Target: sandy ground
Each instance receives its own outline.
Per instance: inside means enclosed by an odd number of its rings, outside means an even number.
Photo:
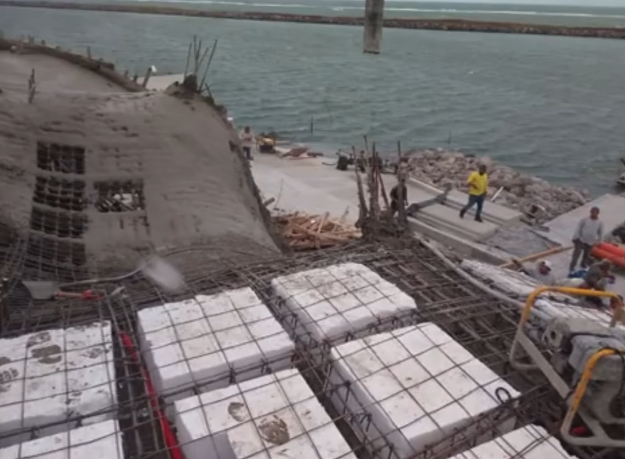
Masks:
[[[95,266],[118,266],[124,269],[137,264],[137,250],[164,249],[200,244],[208,246],[206,257],[227,258],[278,252],[277,247],[266,226],[251,176],[241,156],[232,152],[229,143],[235,136],[215,110],[202,101],[187,101],[162,93],[115,93],[96,75],[91,82],[75,69],[67,76],[52,77],[64,64],[40,72],[49,73],[59,92],[49,91],[38,93],[30,105],[21,91],[4,91],[0,96],[0,218],[31,234],[31,211],[52,211],[53,217],[46,219],[48,241],[57,240],[60,215],[87,216],[83,235],[58,240],[83,244],[89,257]],[[37,163],[38,143],[84,148],[84,171],[58,171],[42,170]],[[102,183],[111,186],[133,184],[133,189],[142,195],[143,206],[119,212],[103,212],[96,207]],[[61,194],[81,197],[83,211],[60,211],[56,205],[33,203],[36,178],[62,182]],[[16,62],[4,54],[0,63],[0,85],[16,81],[16,76],[29,66],[11,65],[8,74],[3,71],[4,62]],[[72,80],[75,84],[72,94],[63,92]],[[78,85],[94,90],[75,92]],[[81,183],[80,192],[71,183]],[[51,243],[49,250],[57,246]]]
[[[29,54],[19,55],[6,52],[0,52],[0,88],[4,91],[17,91],[26,93],[28,89],[28,80],[33,69],[35,70],[37,90],[43,92],[107,92],[124,91],[116,85],[90,71],[71,64],[62,60],[47,56]]]

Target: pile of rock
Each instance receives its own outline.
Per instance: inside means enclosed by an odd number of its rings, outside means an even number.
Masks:
[[[495,201],[500,204],[520,211],[529,214],[533,213],[539,223],[547,221],[582,205],[589,201],[589,193],[585,190],[580,191],[570,187],[554,186],[542,179],[518,173],[509,167],[497,164],[487,157],[479,157],[468,156],[460,152],[441,149],[428,149],[409,152],[409,158],[413,177],[417,179],[441,188],[448,184],[462,191],[468,191],[466,180],[469,173],[477,168],[479,164],[484,164],[488,167],[489,185],[488,195],[491,199],[501,186],[503,188]],[[536,205],[539,209],[536,213]]]

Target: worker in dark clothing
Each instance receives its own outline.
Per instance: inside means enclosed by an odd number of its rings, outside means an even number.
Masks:
[[[612,264],[609,260],[604,260],[597,263],[593,264],[584,277],[584,283],[583,288],[602,291],[606,291],[607,284],[613,282],[614,278],[611,272]]]
[[[407,190],[405,180],[402,179],[400,183],[401,183],[402,187],[403,195],[400,199],[399,190],[400,184],[396,185],[390,192],[391,204],[391,216],[394,216],[398,212],[401,198],[403,205],[407,206],[408,202],[407,195]]]
[[[364,150],[361,150],[359,155],[355,160],[356,166],[361,173],[365,173],[366,172],[367,160]]]

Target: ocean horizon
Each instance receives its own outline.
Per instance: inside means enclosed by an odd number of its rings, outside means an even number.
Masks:
[[[625,155],[625,93],[622,89],[625,47],[621,40],[524,35],[385,29],[380,56],[362,54],[362,28],[354,27],[118,13],[0,7],[0,28],[6,36],[34,35],[39,39],[80,52],[89,46],[93,55],[115,63],[119,70],[142,75],[148,66],[155,65],[159,74],[183,73],[189,42],[195,34],[207,44],[218,40],[217,51],[208,76],[214,97],[226,106],[239,125],[251,125],[255,131],[274,130],[290,140],[312,144],[327,151],[362,145],[364,134],[383,151],[396,155],[397,140],[407,149],[430,147],[455,148],[470,154],[485,155],[525,173],[539,176],[551,182],[579,186],[596,194],[609,191],[621,171],[620,157]],[[625,26],[625,8],[596,8],[557,6],[509,5],[388,1],[386,16],[448,17],[495,21],[524,22],[614,27]],[[174,0],[175,6],[214,9],[360,15],[364,4],[348,0],[245,1]],[[37,83],[44,90],[45,82]]]

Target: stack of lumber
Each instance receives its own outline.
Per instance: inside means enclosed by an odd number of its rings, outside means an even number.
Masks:
[[[311,215],[301,212],[297,212],[289,214],[274,216],[274,222],[279,230],[290,246],[296,251],[317,249],[330,247],[345,244],[361,237],[361,232],[352,226],[341,221],[334,220],[330,219],[328,213],[322,216],[316,215]]]

